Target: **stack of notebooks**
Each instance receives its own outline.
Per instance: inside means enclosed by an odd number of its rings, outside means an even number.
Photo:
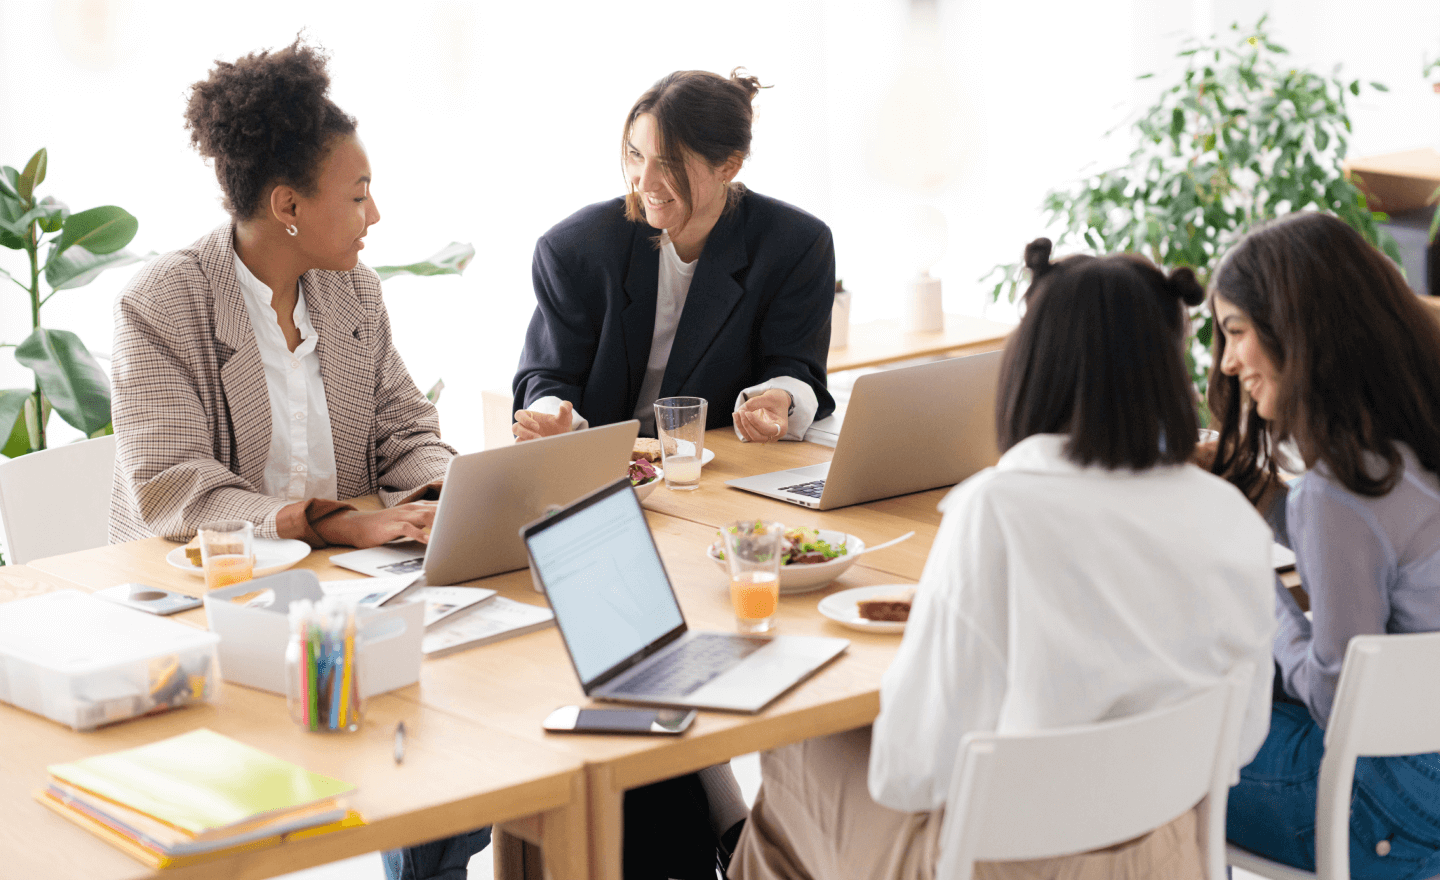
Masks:
[[[209,730],[201,729],[144,746],[49,767],[49,785],[34,795],[41,803],[153,868],[179,867],[236,851],[265,848],[283,842],[364,824],[359,814],[345,808],[339,798],[354,791],[354,786],[304,769]]]

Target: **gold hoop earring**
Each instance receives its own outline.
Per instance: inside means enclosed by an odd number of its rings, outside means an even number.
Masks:
[[[286,227],[286,231],[289,235],[293,237],[298,235],[298,228],[293,224],[291,224]]]

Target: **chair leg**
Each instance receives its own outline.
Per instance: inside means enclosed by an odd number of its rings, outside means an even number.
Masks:
[[[504,832],[496,828],[492,844],[494,863],[494,875],[497,880],[543,880],[543,869],[540,848],[518,837]]]

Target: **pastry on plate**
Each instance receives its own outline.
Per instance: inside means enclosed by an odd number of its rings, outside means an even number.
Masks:
[[[860,617],[872,621],[903,622],[908,620],[915,591],[913,587],[897,593],[874,596],[857,602],[857,612]]]
[[[632,449],[631,460],[643,459],[653,463],[662,462],[662,453],[661,440],[654,438],[643,438],[637,438]],[[664,452],[674,454],[677,448],[676,442],[672,439],[666,439]]]

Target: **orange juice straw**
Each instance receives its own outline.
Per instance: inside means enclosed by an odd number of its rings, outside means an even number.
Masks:
[[[347,714],[349,710],[349,702],[354,654],[355,625],[353,609],[347,609],[344,641],[343,668],[339,708],[339,721],[338,726],[343,729],[347,726]]]

